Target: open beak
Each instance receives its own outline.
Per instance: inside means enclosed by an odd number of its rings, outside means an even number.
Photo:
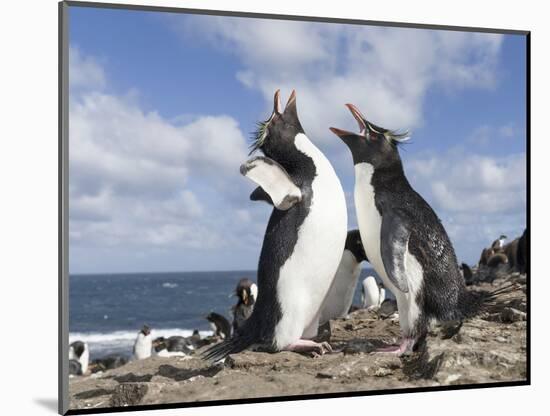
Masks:
[[[359,110],[353,104],[347,103],[349,104],[345,104],[346,106],[350,111],[357,122],[360,130],[360,135],[364,135],[367,126],[365,120],[365,119]]]
[[[276,114],[280,115],[281,113],[280,95],[280,91],[279,89],[275,92],[274,99],[274,105],[273,112]]]
[[[334,127],[330,127],[330,130],[335,134],[341,138],[348,136],[365,136],[366,128],[367,130],[367,125],[363,116],[357,108],[353,104],[345,104],[348,109],[349,109],[353,116],[357,121],[360,132],[356,133]]]

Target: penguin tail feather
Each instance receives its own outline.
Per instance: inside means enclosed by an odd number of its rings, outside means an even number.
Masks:
[[[215,362],[224,358],[231,354],[237,353],[243,351],[252,345],[257,341],[251,336],[235,334],[232,338],[227,339],[209,348],[201,354],[201,358],[206,361]]]
[[[491,291],[467,291],[467,296],[465,300],[462,304],[462,314],[465,319],[474,317],[496,305],[499,297],[516,291],[521,287],[516,283],[511,283]]]

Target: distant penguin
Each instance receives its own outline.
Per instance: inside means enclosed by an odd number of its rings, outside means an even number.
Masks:
[[[253,311],[255,302],[258,294],[258,289],[256,284],[251,280],[247,278],[241,278],[238,283],[235,290],[235,295],[238,299],[237,304],[233,306],[232,310],[233,314],[233,321],[232,326],[234,331],[240,328],[251,315]]]
[[[197,349],[205,345],[206,345],[202,339],[200,334],[198,330],[196,329],[195,329],[192,334],[191,336],[187,337],[187,342],[194,348],[192,349]]]
[[[478,262],[478,266],[486,266],[489,258],[495,253],[495,249],[494,251],[492,248],[484,248],[482,251],[480,258]]]
[[[183,356],[189,355],[192,351],[194,349],[187,340],[187,339],[181,336],[172,336],[168,338],[162,337],[155,338],[152,343],[153,349],[156,356],[164,357]]]
[[[511,270],[517,270],[517,256],[518,252],[519,238],[517,238],[502,247],[502,251],[506,256],[507,257],[509,266]]]
[[[494,254],[488,259],[487,264],[488,267],[493,268],[497,267],[504,264],[508,264],[509,262],[508,256],[504,253],[500,252]]]
[[[70,359],[69,362],[69,376],[83,375],[82,368],[82,367],[79,361],[75,359]]]
[[[94,360],[92,363],[93,367],[92,372],[106,371],[120,367],[128,363],[128,359],[125,357],[113,354],[99,359]]]
[[[385,299],[380,305],[377,311],[377,315],[382,319],[397,319],[399,318],[398,314],[397,303],[394,299]]]
[[[505,235],[500,235],[500,237],[492,243],[491,248],[496,251],[497,251],[503,248],[505,240],[507,239],[507,236]]]
[[[75,341],[69,345],[69,360],[76,360],[80,363],[81,367],[82,374],[86,374],[88,369],[89,361],[89,351],[88,344],[84,342],[80,341]]]
[[[348,103],[347,106],[358,123],[360,130],[358,134],[334,128],[330,128],[351,150],[355,172],[355,186],[354,197],[360,232],[366,255],[387,289],[391,290],[397,301],[400,325],[403,337],[399,345],[379,350],[400,354],[414,350],[417,343],[423,345],[430,320],[459,321],[477,314],[485,301],[497,295],[496,291],[492,293],[468,291],[458,267],[455,252],[444,228],[436,214],[424,199],[414,191],[405,176],[397,146],[408,136],[375,125],[364,118],[356,107]]]
[[[223,339],[228,339],[231,335],[231,325],[227,319],[223,316],[215,312],[211,312],[206,318],[210,323],[211,328],[213,331],[215,336],[217,336]]]
[[[525,229],[522,235],[519,239],[518,243],[517,256],[517,268],[519,272],[523,274],[527,272],[528,264],[528,242],[527,229]]]
[[[258,184],[262,190],[253,192],[255,198],[270,201],[274,206],[266,229],[258,266],[258,284],[259,294],[252,315],[230,340],[215,346],[205,354],[205,359],[219,359],[233,353],[241,351],[253,345],[260,345],[270,351],[290,350],[322,354],[331,350],[329,343],[317,343],[310,339],[317,334],[320,310],[332,283],[343,253],[347,231],[347,211],[345,197],[341,184],[330,162],[305,134],[298,117],[294,90],[283,112],[280,111],[278,90],[274,99],[274,109],[269,119],[259,125],[251,151],[261,150],[265,156],[254,157],[241,166],[241,173]]]
[[[152,353],[152,340],[151,329],[145,324],[138,333],[133,349],[133,360],[139,360],[144,359],[150,357]]]
[[[378,285],[374,276],[368,276],[363,280],[362,285],[362,292],[361,294],[362,308],[370,310],[378,308],[381,303],[380,298],[380,290]]]
[[[460,267],[466,285],[471,285],[473,282],[473,273],[470,267],[466,263],[462,263]]]
[[[362,245],[359,230],[353,230],[348,232],[345,244],[345,248],[332,284],[322,308],[319,323],[322,325],[331,319],[342,318],[347,316],[352,303],[357,283],[361,270],[361,262],[367,260]]]

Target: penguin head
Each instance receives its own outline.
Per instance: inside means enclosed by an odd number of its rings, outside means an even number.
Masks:
[[[283,111],[281,113],[280,102],[280,91],[276,90],[274,97],[274,106],[272,114],[266,121],[258,123],[258,128],[253,137],[250,154],[259,149],[268,157],[277,160],[283,159],[293,152],[297,151],[294,141],[296,136],[300,133],[304,133],[298,117],[296,105],[296,92],[293,90]]]
[[[235,295],[239,298],[239,302],[247,306],[253,305],[255,302],[257,294],[257,287],[254,282],[247,278],[241,278],[238,283],[235,290]]]
[[[372,123],[367,120],[353,104],[346,104],[346,105],[356,120],[360,131],[356,133],[332,127],[329,129],[336,135],[346,144],[352,153],[354,164],[363,163],[368,163],[375,168],[388,167],[397,164],[401,164],[397,146],[404,141],[408,139],[408,132],[401,133],[383,128]]]
[[[348,232],[345,245],[345,249],[351,252],[355,257],[357,262],[359,263],[366,260],[366,256],[359,231],[360,230],[352,230]]]
[[[158,337],[152,341],[152,345],[156,352],[158,352],[162,350],[167,348],[167,340],[163,337]]]
[[[140,331],[143,335],[148,336],[151,332],[151,330],[149,326],[147,325],[143,325],[142,329]]]

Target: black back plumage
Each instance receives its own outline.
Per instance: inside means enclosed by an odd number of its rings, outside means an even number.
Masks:
[[[417,303],[424,306],[423,310],[427,319],[434,317],[445,320],[451,320],[458,319],[461,314],[461,293],[465,290],[465,286],[452,244],[441,222],[431,207],[418,193],[413,190],[405,176],[400,163],[392,169],[375,169],[372,179],[372,184],[375,190],[375,205],[380,213],[399,210],[400,214],[407,218],[411,230],[408,248],[410,252],[422,266],[424,273],[424,286],[418,293]]]
[[[304,132],[297,115],[296,102],[293,92],[282,114],[278,109],[278,90],[275,96],[275,107],[272,115],[255,137],[254,150],[261,150],[265,156],[276,161],[284,168],[296,186],[300,188],[303,199],[287,210],[273,209],[265,233],[258,265],[258,288],[259,296],[251,316],[234,334],[233,338],[211,348],[204,354],[204,358],[210,360],[218,360],[232,353],[240,352],[253,344],[260,344],[267,349],[274,349],[273,340],[275,327],[281,318],[282,314],[276,295],[280,269],[291,255],[297,242],[299,230],[309,212],[313,196],[312,183],[316,175],[316,168],[312,159],[296,148],[294,140],[297,134]]]

